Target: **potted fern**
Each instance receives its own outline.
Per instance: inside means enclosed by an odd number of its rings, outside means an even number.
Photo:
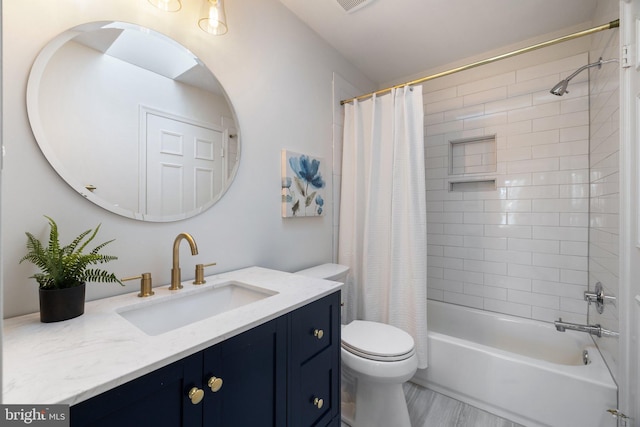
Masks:
[[[100,251],[113,240],[99,244],[89,252],[84,252],[88,245],[96,236],[100,228],[100,224],[94,230],[90,229],[81,233],[69,245],[61,246],[57,224],[52,218],[45,216],[49,222],[50,229],[48,246],[44,246],[33,234],[26,232],[27,240],[27,253],[19,262],[29,261],[42,270],[30,277],[37,281],[39,288],[41,322],[47,323],[65,320],[80,316],[84,313],[85,293],[86,282],[102,282],[123,284],[115,275],[99,268],[88,268],[93,265],[106,263],[118,258],[114,256],[101,254]]]

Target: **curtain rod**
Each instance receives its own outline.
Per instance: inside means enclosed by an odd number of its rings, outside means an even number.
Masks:
[[[619,19],[608,23],[554,39],[536,44],[493,57],[438,73],[432,75],[407,82],[369,93],[345,100],[340,101],[341,106],[355,100],[359,100],[390,91],[401,87],[413,85],[473,68],[500,60],[508,58],[542,48],[588,35],[605,30],[619,27]]]

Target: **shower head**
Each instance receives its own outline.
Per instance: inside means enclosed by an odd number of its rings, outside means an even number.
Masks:
[[[561,96],[568,92],[567,87],[570,80],[576,76],[581,72],[586,69],[596,66],[600,68],[603,64],[613,62],[618,62],[618,59],[603,60],[600,57],[597,62],[585,65],[581,67],[565,79],[556,84],[549,92],[555,95]]]
[[[555,85],[550,91],[550,93],[555,94],[553,95],[561,96],[568,92],[566,89],[568,85],[569,81],[569,79],[564,79]]]

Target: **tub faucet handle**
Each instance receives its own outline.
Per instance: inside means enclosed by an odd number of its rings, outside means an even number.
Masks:
[[[616,297],[605,295],[603,286],[601,282],[597,282],[593,293],[586,291],[584,293],[584,298],[589,304],[594,303],[599,314],[603,314],[605,304],[615,304]]]

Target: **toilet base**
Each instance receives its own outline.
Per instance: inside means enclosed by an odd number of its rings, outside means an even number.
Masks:
[[[393,384],[389,383],[374,383],[358,379],[356,387],[357,387],[354,419],[353,427],[411,427],[408,409],[402,385],[397,383]]]

